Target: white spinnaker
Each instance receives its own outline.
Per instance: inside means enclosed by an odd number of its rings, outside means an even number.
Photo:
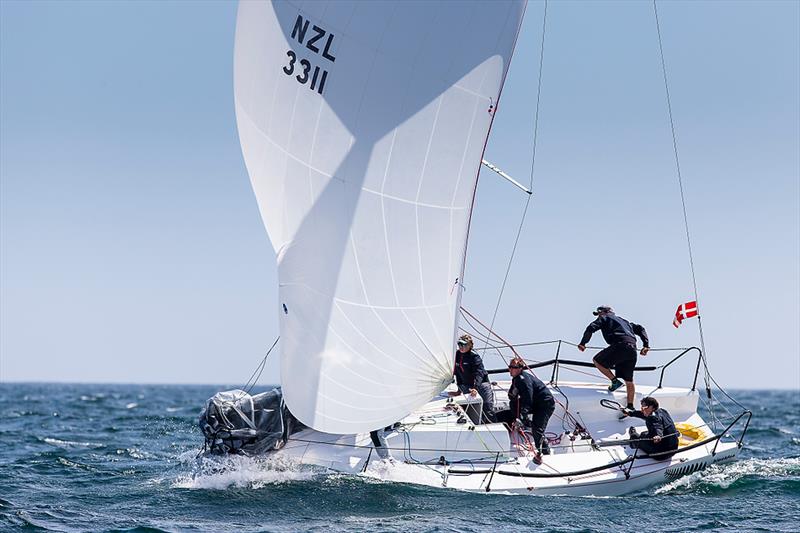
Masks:
[[[235,51],[236,112],[243,153],[264,222],[278,258],[282,385],[289,409],[303,424],[328,433],[354,433],[373,430],[395,422],[439,393],[452,378],[459,290],[470,214],[483,149],[524,10],[522,2],[366,2],[335,1],[243,2],[239,5]]]

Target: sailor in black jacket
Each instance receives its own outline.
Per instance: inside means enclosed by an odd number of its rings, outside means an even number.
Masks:
[[[490,422],[495,422],[494,409],[494,393],[486,370],[480,356],[472,350],[473,342],[470,335],[464,334],[459,338],[454,371],[457,386],[461,394],[480,395],[483,401],[482,420]]]
[[[515,421],[520,420],[524,426],[530,428],[532,438],[537,450],[546,454],[550,452],[547,440],[544,436],[548,421],[555,409],[555,401],[547,386],[530,372],[523,371],[527,366],[523,359],[516,357],[509,363],[509,372],[512,377],[512,384],[509,390],[509,410],[497,412],[497,421],[504,422],[510,427]]]
[[[649,339],[643,326],[628,321],[621,317],[616,316],[612,308],[608,306],[600,306],[592,313],[598,318],[588,325],[578,346],[579,351],[584,351],[594,332],[600,330],[605,340],[610,345],[598,353],[593,359],[595,365],[600,372],[612,381],[607,390],[613,391],[621,387],[623,383],[620,379],[624,380],[626,387],[627,407],[632,410],[635,393],[633,375],[637,360],[636,339],[637,334],[642,339],[643,347],[640,353],[644,357],[649,351]],[[610,368],[614,368],[615,372],[611,373]]]
[[[663,459],[670,458],[679,447],[679,434],[670,415],[665,409],[661,409],[656,399],[648,396],[641,400],[641,410],[623,410],[623,415],[644,419],[648,430],[638,434],[633,426],[628,432],[633,440],[632,446],[638,448],[648,454],[657,454],[654,458]]]

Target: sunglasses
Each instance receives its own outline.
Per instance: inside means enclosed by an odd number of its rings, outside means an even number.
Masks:
[[[520,369],[524,368],[523,366],[515,365],[509,365],[508,368],[511,369]]]

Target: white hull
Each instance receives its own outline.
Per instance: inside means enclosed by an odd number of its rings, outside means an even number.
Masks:
[[[683,446],[670,459],[660,460],[642,457],[625,443],[615,446],[614,441],[626,439],[628,426],[644,427],[641,419],[618,419],[618,412],[601,407],[599,401],[604,398],[624,402],[624,394],[607,392],[604,385],[583,383],[563,383],[552,393],[560,402],[548,425],[547,433],[561,436],[560,442],[551,442],[552,454],[544,456],[541,466],[533,462],[531,452],[512,440],[503,424],[474,425],[464,421],[464,411],[444,398],[431,401],[422,409],[403,419],[398,427],[386,433],[386,447],[392,455],[392,461],[381,460],[369,434],[347,435],[331,435],[307,429],[294,434],[276,455],[304,464],[315,465],[339,472],[367,475],[385,480],[470,491],[583,496],[616,496],[641,490],[705,468],[715,463],[733,460],[739,452],[739,443],[713,440],[713,433],[696,412],[698,392],[677,388],[659,388],[641,386],[637,399],[647,394],[656,397],[677,423],[685,422],[703,434],[695,441]],[[569,412],[582,423],[600,447],[593,446],[590,439],[572,438],[564,432],[565,396],[569,398]],[[505,397],[506,383],[498,383],[495,397]],[[455,403],[467,404],[462,396]]]

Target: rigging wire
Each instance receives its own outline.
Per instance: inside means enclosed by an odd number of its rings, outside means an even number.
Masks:
[[[695,300],[698,306],[698,324],[702,353],[702,358],[705,374],[704,378],[707,392],[710,398],[710,388],[709,375],[704,338],[701,319],[700,305],[693,254],[684,189],[678,151],[677,142],[667,76],[667,71],[665,61],[656,0],[653,0],[653,9],[657,32],[661,64],[667,104],[678,183],[679,187],[687,246]],[[710,407],[710,412],[715,425],[716,420],[712,403]]]
[[[243,387],[240,389],[249,394],[254,386],[258,381],[265,367],[267,358],[277,344],[281,336],[278,336],[275,340],[253,372]]]
[[[534,171],[535,165],[536,149],[538,134],[538,126],[540,103],[542,79],[545,37],[547,10],[548,1],[545,0],[542,27],[542,34],[540,52],[536,105],[534,121],[534,125],[530,174],[530,180],[529,191],[533,190]],[[492,331],[497,316],[516,251],[530,205],[532,194],[528,194],[526,200],[525,205],[521,219],[504,277],[490,324],[489,330]]]

